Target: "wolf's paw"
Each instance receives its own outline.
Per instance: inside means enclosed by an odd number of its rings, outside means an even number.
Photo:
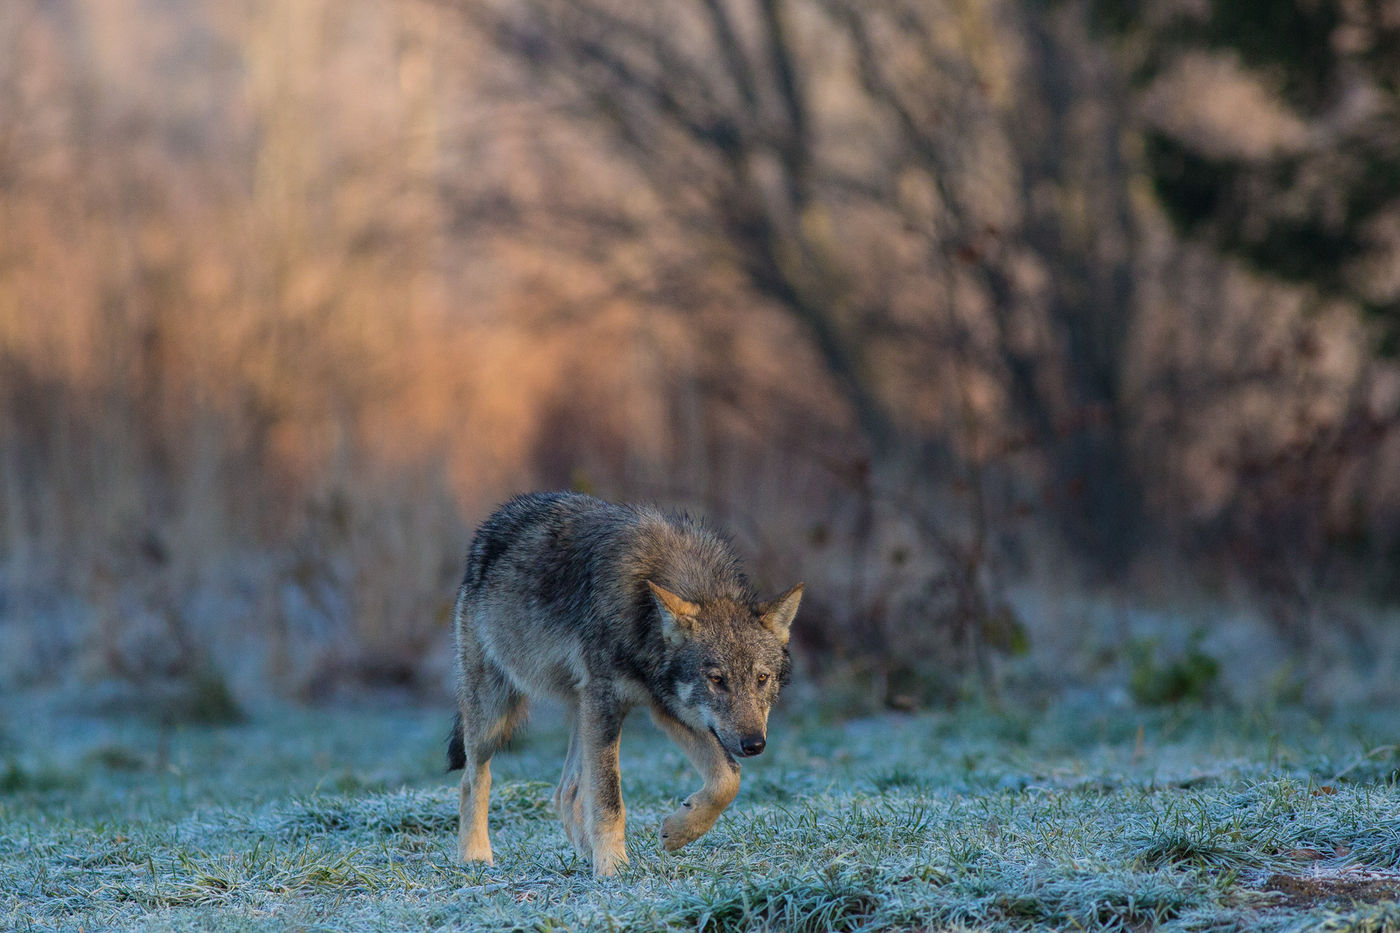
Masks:
[[[660,842],[665,851],[672,852],[677,850],[704,835],[714,825],[712,820],[706,821],[688,801],[682,807],[663,819],[659,833]]]
[[[615,876],[619,867],[628,863],[628,858],[624,850],[621,846],[609,850],[600,846],[595,848],[593,853],[594,875],[599,878]]]
[[[592,847],[580,817],[576,816],[572,819],[562,820],[567,837],[577,853],[581,856],[586,858],[590,856]]]
[[[490,865],[494,862],[491,846],[487,843],[483,845],[473,845],[463,844],[459,845],[459,862],[464,865],[479,863]]]
[[[592,845],[586,829],[581,797],[577,792],[577,785],[573,785],[573,789],[562,797],[559,807],[559,816],[567,837],[580,856],[589,857],[592,851]]]

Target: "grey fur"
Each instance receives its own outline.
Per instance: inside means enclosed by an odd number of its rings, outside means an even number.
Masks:
[[[759,603],[727,541],[687,515],[670,515],[648,507],[617,505],[574,493],[534,493],[512,499],[477,530],[454,611],[459,712],[449,743],[449,768],[463,767],[459,853],[464,861],[493,859],[486,827],[490,758],[524,716],[527,695],[548,694],[563,700],[569,711],[572,736],[554,803],[572,842],[602,876],[627,861],[623,841],[624,816],[616,749],[623,719],[634,706],[647,706],[656,722],[675,739],[705,779],[705,785],[662,822],[661,843],[671,851],[706,833],[739,790],[739,758],[763,751],[769,710],[789,671],[788,632],[803,591],[800,584],[770,603]]]

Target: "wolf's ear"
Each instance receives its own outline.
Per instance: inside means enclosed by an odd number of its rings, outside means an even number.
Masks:
[[[699,605],[686,600],[678,595],[648,580],[648,585],[660,611],[664,636],[667,642],[674,645],[683,642],[695,629],[700,609]]]
[[[789,639],[791,625],[797,611],[805,584],[799,583],[777,599],[760,607],[760,623],[786,645]]]

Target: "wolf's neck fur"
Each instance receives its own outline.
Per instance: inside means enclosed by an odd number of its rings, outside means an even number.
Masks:
[[[687,515],[669,515],[653,508],[638,508],[637,513],[638,528],[649,541],[650,546],[640,549],[640,570],[655,582],[691,601],[699,603],[712,603],[727,600],[749,607],[755,604],[756,596],[739,566],[739,562],[730,545],[722,536]]]

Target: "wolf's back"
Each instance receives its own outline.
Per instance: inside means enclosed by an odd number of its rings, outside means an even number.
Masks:
[[[464,597],[483,591],[533,592],[545,603],[570,604],[608,591],[608,598],[639,599],[649,604],[645,582],[649,578],[697,600],[718,597],[744,598],[752,596],[732,549],[722,536],[685,515],[667,515],[653,508],[618,505],[577,493],[547,492],[519,495],[503,505],[484,522],[473,539],[463,583]]]
[[[469,553],[463,588],[474,593],[490,583],[495,587],[531,584],[570,575],[570,569],[581,562],[598,559],[621,527],[628,523],[629,510],[585,495],[565,492],[537,492],[517,496],[498,508],[478,529]]]

